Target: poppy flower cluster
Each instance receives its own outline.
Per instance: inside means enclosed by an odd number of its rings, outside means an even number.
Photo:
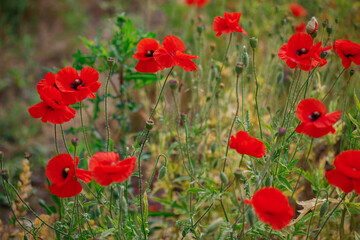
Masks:
[[[247,132],[243,131],[239,131],[236,135],[237,136],[231,136],[229,143],[229,147],[236,150],[239,154],[243,154],[252,156],[258,158],[262,158],[266,153],[266,148],[265,144],[261,141],[253,137],[249,136]]]
[[[187,0],[184,2],[188,5],[194,5],[198,7],[198,8],[202,8],[203,7],[209,3],[209,0]]]
[[[329,183],[330,184],[340,188],[340,189],[346,193],[350,193],[353,189],[358,194],[360,194],[360,150],[349,150],[341,153],[335,158],[334,163],[335,169],[326,172],[325,175]]]
[[[279,189],[271,187],[265,187],[256,192],[253,196],[251,200],[245,200],[244,203],[252,205],[260,221],[270,225],[273,230],[279,230],[287,226],[293,217],[294,215],[294,211],[293,207],[289,203],[287,198]]]
[[[327,113],[327,110],[324,104],[320,100],[310,98],[300,101],[297,107],[296,112],[297,117],[301,122],[299,126],[294,130],[298,133],[303,133],[311,137],[318,138],[324,136],[330,132],[335,133],[333,126],[339,118],[342,112],[338,111],[331,113]]]
[[[42,101],[28,109],[31,116],[35,118],[40,118],[43,123],[49,122],[55,124],[61,124],[67,122],[75,117],[75,110],[69,107],[68,105],[77,103],[88,97],[95,98],[94,94],[99,88],[101,84],[98,80],[99,78],[99,73],[94,69],[90,67],[82,68],[80,75],[73,67],[67,67],[60,70],[56,75],[53,73],[47,73],[44,79],[37,84],[37,91]]]
[[[98,152],[91,157],[89,164],[89,170],[85,170],[77,168],[79,161],[78,157],[75,158],[75,163],[70,154],[60,154],[51,159],[46,166],[46,175],[50,182],[52,183],[49,188],[51,193],[61,198],[67,198],[72,197],[78,194],[83,190],[78,178],[88,184],[93,179],[101,185],[103,186],[107,186],[114,182],[119,183],[124,181],[132,175],[136,164],[136,157],[132,157],[119,162],[119,154],[112,152]]]
[[[331,49],[331,47],[322,48],[321,46],[322,42],[313,45],[313,38],[309,35],[305,33],[296,33],[289,39],[288,43],[285,43],[279,50],[278,54],[279,58],[285,61],[288,66],[292,69],[298,67],[305,71],[309,71],[313,69],[316,65],[323,66],[327,63],[326,59],[321,59],[320,54],[323,50],[324,51]]]
[[[216,16],[213,22],[213,29],[216,33],[217,31],[216,37],[218,37],[222,35],[222,34],[226,34],[234,32],[238,32],[243,33],[246,35],[248,35],[239,24],[241,13],[239,12],[230,13],[224,12],[224,17]]]
[[[334,48],[339,57],[342,59],[342,64],[346,69],[350,67],[352,61],[353,62],[357,65],[360,65],[360,45],[356,43],[351,42],[350,40],[340,39],[341,40],[336,40],[335,43]]]
[[[163,69],[171,67],[178,66],[182,68],[186,71],[193,71],[197,69],[197,65],[191,60],[200,58],[196,56],[184,53],[186,49],[184,43],[177,37],[173,35],[167,35],[164,39],[162,47],[156,40],[147,38],[143,39],[138,43],[137,48],[137,52],[133,56],[133,58],[139,60],[139,61],[135,67],[136,70],[143,73],[154,73]]]

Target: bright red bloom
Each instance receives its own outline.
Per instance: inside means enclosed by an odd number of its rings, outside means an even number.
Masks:
[[[177,66],[184,68],[185,71],[193,71],[197,69],[197,65],[190,59],[199,59],[199,57],[187,54],[184,53],[186,49],[184,43],[177,37],[173,35],[169,35],[165,37],[163,42],[163,46],[159,47],[154,53],[155,60],[161,65],[166,68]]]
[[[199,8],[200,8],[204,6],[209,3],[209,0],[186,0],[186,4],[189,5],[195,5]]]
[[[80,193],[82,189],[82,187],[79,181],[77,181],[77,178],[87,183],[89,183],[92,179],[90,172],[86,170],[78,169],[77,167],[79,160],[77,156],[75,165],[76,169],[76,174],[75,176],[74,161],[70,154],[59,154],[53,158],[49,161],[46,167],[46,175],[49,180],[52,184],[49,188],[50,192],[55,195],[61,198],[68,198],[76,195]]]
[[[313,40],[311,36],[305,33],[295,33],[289,40],[289,42],[284,44],[279,50],[278,55],[280,59],[284,60],[289,67],[293,69],[298,66],[303,70],[308,71],[314,68],[319,62],[321,67],[327,63],[324,61],[320,58],[321,45],[322,43],[320,42],[314,45],[313,44]]]
[[[145,38],[138,43],[137,48],[137,53],[133,54],[133,58],[140,60],[139,61],[135,67],[136,70],[143,73],[154,73],[163,69],[165,68],[155,61],[154,55],[153,57],[155,51],[161,46],[155,39]]]
[[[299,17],[304,16],[308,13],[307,12],[301,5],[297,4],[290,4],[289,6],[290,10],[295,17]]]
[[[341,153],[335,158],[334,163],[336,169],[331,170],[326,172],[325,175],[329,183],[330,184],[340,188],[340,189],[346,193],[350,193],[353,189],[358,194],[360,194],[360,150],[349,150]]]
[[[338,55],[342,60],[342,64],[346,69],[350,67],[352,61],[353,62],[357,65],[360,65],[360,45],[356,43],[354,43],[349,40],[342,39],[340,40],[336,40],[335,43],[334,48],[336,51]]]
[[[213,22],[213,29],[216,33],[217,31],[216,37],[222,36],[220,35],[234,32],[240,32],[246,34],[244,35],[248,35],[242,28],[239,24],[241,13],[239,12],[230,13],[224,12],[224,18],[219,16],[215,17],[214,21]]]
[[[120,183],[124,181],[130,177],[134,170],[136,163],[136,157],[131,157],[121,161],[119,161],[119,154],[112,152],[98,152],[91,157],[89,164],[89,170],[94,178],[94,180],[103,186],[107,186],[114,182]]]
[[[229,147],[236,150],[239,154],[244,154],[252,156],[258,158],[262,158],[266,153],[266,148],[265,144],[261,141],[253,137],[249,136],[247,132],[243,131],[239,131],[236,135],[236,138],[235,136],[231,136],[229,143]]]
[[[55,83],[58,88],[63,94],[63,100],[67,105],[74,104],[83,100],[87,97],[92,98],[97,97],[93,94],[100,88],[101,82],[98,82],[99,77],[99,73],[94,69],[90,67],[86,67],[82,69],[80,75],[78,73],[73,67],[67,67],[60,70],[56,75]]]
[[[271,187],[265,187],[256,192],[253,196],[251,200],[245,200],[244,203],[252,205],[260,221],[267,223],[271,226],[271,228],[275,230],[279,230],[287,226],[293,217],[294,215],[294,211],[293,207],[289,203],[287,198],[279,189]]]
[[[53,88],[57,90],[58,90],[58,88],[55,83],[55,79],[56,75],[54,73],[50,72],[45,75],[45,79],[42,79],[37,85],[37,90],[40,96],[41,94],[49,88]]]
[[[321,101],[311,98],[300,101],[297,107],[296,113],[297,117],[302,123],[294,130],[298,133],[303,133],[311,137],[318,138],[324,136],[330,132],[335,133],[333,126],[339,118],[342,112],[338,111],[327,114],[327,110],[324,104]]]
[[[306,24],[304,22],[300,22],[299,24],[295,26],[295,32],[305,32],[306,30]]]
[[[55,124],[61,124],[67,122],[75,117],[76,111],[68,106],[62,101],[62,97],[60,92],[56,88],[48,87],[44,87],[45,91],[41,91],[40,99],[43,101],[29,108],[28,110],[31,116],[35,118],[41,118],[41,121],[45,123],[48,122]]]

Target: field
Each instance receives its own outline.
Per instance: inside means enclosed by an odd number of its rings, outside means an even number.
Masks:
[[[360,239],[360,201],[360,94],[359,90],[360,40],[360,2],[341,0],[288,1],[174,0],[119,1],[73,0],[48,1],[6,0],[0,3],[0,135],[1,182],[0,189],[0,239],[287,239]]]

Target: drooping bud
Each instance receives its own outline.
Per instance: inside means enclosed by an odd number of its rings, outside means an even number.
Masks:
[[[221,172],[220,175],[221,182],[225,185],[227,185],[229,181],[227,175],[223,172]]]
[[[329,203],[330,202],[326,201],[321,205],[320,210],[320,214],[319,212],[320,218],[324,216],[328,210],[329,208]]]
[[[307,24],[306,27],[306,32],[310,35],[314,34],[317,31],[318,27],[318,23],[317,19],[313,16]]]
[[[238,62],[236,65],[235,69],[237,74],[241,74],[243,71],[245,67],[245,64],[241,63],[243,62]]]
[[[249,39],[250,45],[254,50],[257,46],[258,44],[258,39],[254,37],[253,37]]]
[[[167,172],[167,167],[166,166],[162,166],[159,171],[159,173],[158,178],[161,179],[165,177]]]
[[[153,127],[154,125],[154,121],[150,120],[147,120],[146,123],[146,128],[149,132]]]

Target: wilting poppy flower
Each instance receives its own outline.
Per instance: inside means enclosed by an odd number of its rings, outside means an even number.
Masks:
[[[209,3],[209,0],[186,0],[186,4],[189,5],[195,5],[199,8],[200,8],[204,6]]]
[[[165,37],[163,42],[163,46],[158,48],[154,53],[155,60],[161,65],[166,68],[177,66],[184,68],[185,71],[193,71],[197,69],[197,65],[190,59],[199,59],[199,57],[187,54],[184,53],[186,49],[184,43],[177,37],[173,35],[169,35]]]
[[[321,101],[311,98],[300,101],[297,107],[296,113],[297,117],[302,123],[294,130],[298,133],[303,133],[311,137],[318,138],[324,136],[330,132],[335,133],[333,126],[339,118],[342,112],[338,111],[327,114],[327,110],[324,104]]]
[[[239,154],[243,154],[252,156],[258,158],[259,158],[263,157],[266,153],[266,149],[265,144],[261,141],[253,137],[249,136],[247,132],[243,131],[239,131],[236,135],[237,136],[231,136],[229,143],[229,147],[236,150]]]
[[[245,200],[244,203],[252,205],[260,221],[261,221],[270,225],[273,230],[279,230],[287,226],[293,217],[294,215],[294,211],[293,207],[289,203],[287,198],[279,189],[271,187],[265,187],[256,192],[253,196],[251,200]]]
[[[153,73],[163,69],[165,68],[155,61],[154,55],[153,57],[155,51],[160,47],[160,45],[155,39],[145,38],[138,43],[137,47],[137,51],[133,56],[133,58],[140,60],[139,61],[135,67],[136,70],[143,73]]]
[[[298,66],[303,70],[308,71],[312,69],[320,62],[319,66],[323,66],[326,62],[323,62],[319,57],[322,43],[320,42],[314,45],[313,44],[313,40],[311,36],[305,33],[295,33],[289,40],[289,42],[284,44],[279,50],[278,55],[280,59],[284,60],[289,67],[293,69]]]
[[[88,183],[93,179],[89,171],[85,170],[79,169],[77,167],[79,160],[76,156],[75,168],[76,166],[76,174],[75,176],[74,161],[70,154],[59,154],[53,158],[49,161],[46,167],[46,175],[49,180],[52,184],[49,188],[50,192],[55,195],[61,198],[68,198],[76,195],[80,193],[82,189],[80,182],[78,182],[76,178],[80,179],[85,182]]]
[[[31,116],[35,118],[41,118],[41,121],[45,123],[48,122],[55,124],[61,124],[67,122],[75,117],[76,111],[68,106],[62,101],[62,97],[60,92],[55,88],[47,87],[46,91],[41,91],[40,97],[43,101],[29,108],[28,110]]]
[[[216,37],[218,37],[224,34],[235,32],[240,32],[246,34],[244,35],[248,35],[242,28],[239,24],[241,13],[239,12],[230,13],[224,12],[224,18],[219,16],[215,17],[214,21],[213,22],[213,29],[216,33],[217,31]]]
[[[97,97],[94,94],[99,88],[102,82],[98,82],[99,77],[99,73],[94,69],[90,67],[86,67],[82,69],[80,75],[78,73],[73,67],[67,67],[60,70],[56,75],[55,84],[63,94],[63,101],[67,104],[73,104],[84,100],[86,97],[93,98]]]
[[[350,67],[352,61],[353,62],[357,65],[360,65],[360,45],[356,43],[354,43],[349,40],[342,39],[340,40],[336,40],[335,43],[334,48],[336,51],[338,55],[342,60],[342,64],[346,69]]]
[[[290,4],[289,6],[290,10],[295,17],[299,17],[304,16],[308,13],[307,12],[301,5],[297,4]]]
[[[136,163],[136,157],[131,157],[121,161],[119,161],[119,154],[112,152],[98,152],[91,157],[89,164],[89,169],[94,179],[98,183],[103,186],[107,186],[114,182],[119,183],[124,181],[131,176],[134,170]]]
[[[295,26],[295,32],[305,32],[306,30],[306,24],[304,22],[300,22],[299,24]]]
[[[330,184],[340,188],[340,189],[346,193],[348,193],[355,189],[357,194],[360,194],[360,150],[349,150],[343,152],[336,156],[334,163],[336,169],[331,170],[326,172],[325,175],[329,183]]]

